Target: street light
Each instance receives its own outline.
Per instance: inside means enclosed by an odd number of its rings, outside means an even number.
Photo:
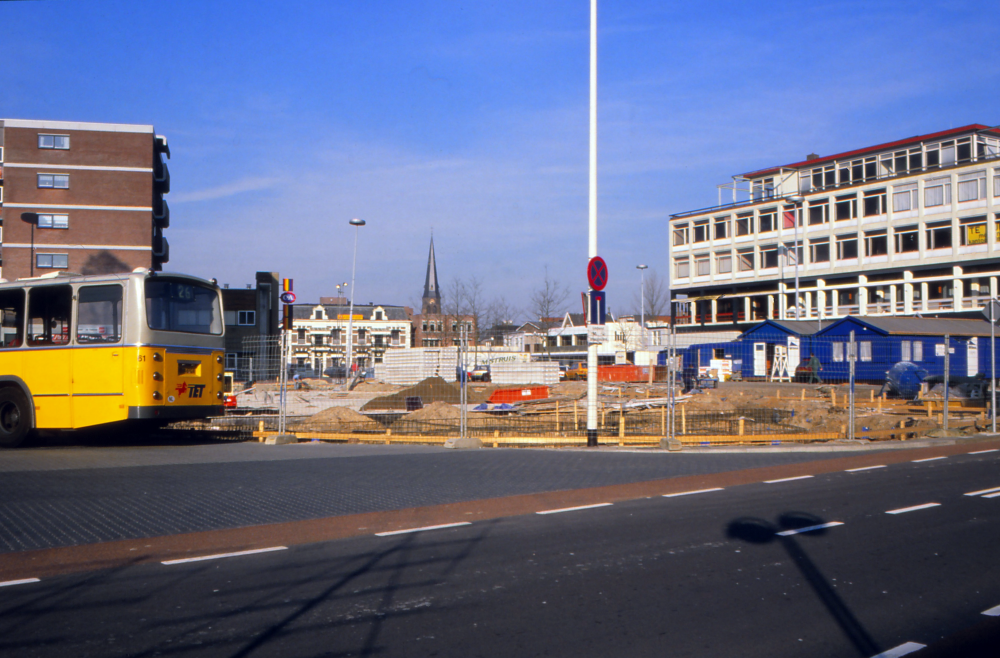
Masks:
[[[34,276],[35,257],[34,238],[34,231],[35,227],[38,223],[38,219],[39,217],[37,213],[29,212],[21,213],[21,220],[31,225],[31,240],[30,263],[30,277]]]
[[[356,228],[354,247],[354,256],[352,266],[351,295],[347,334],[347,346],[345,368],[346,368],[345,379],[345,387],[349,386],[347,382],[350,375],[352,364],[353,328],[353,303],[355,295],[355,282],[356,262],[358,235],[358,229],[366,224],[365,220],[356,218],[352,218],[349,223]]]
[[[348,283],[344,282],[341,284],[334,285],[337,291],[337,322],[335,326],[337,332],[339,333],[342,327],[339,323],[340,321],[340,311],[342,307],[341,299],[347,294],[347,289]],[[332,358],[335,360],[335,346],[331,351]],[[331,365],[335,367],[335,362]]]
[[[645,308],[644,295],[645,290],[644,285],[644,271],[649,267],[644,264],[640,264],[635,267],[641,272],[641,317],[640,330],[643,342],[643,347],[645,350],[645,333],[644,312]]]

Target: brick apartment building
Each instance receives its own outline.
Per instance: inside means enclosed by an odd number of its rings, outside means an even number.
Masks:
[[[169,226],[169,210],[162,196],[170,190],[170,176],[162,155],[170,156],[166,138],[154,134],[153,126],[8,119],[0,121],[0,276],[9,280],[63,270],[87,274],[112,273],[142,267],[158,270],[169,260],[169,247],[162,231]]]

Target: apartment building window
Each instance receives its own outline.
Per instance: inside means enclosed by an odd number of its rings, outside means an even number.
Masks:
[[[375,321],[381,321],[384,319],[383,312],[380,310],[376,310],[374,314],[374,317]]]
[[[853,195],[842,196],[836,197],[835,208],[835,221],[841,221],[855,219],[857,218],[857,196]]]
[[[68,254],[36,254],[36,267],[43,268],[64,269],[68,268]]]
[[[729,237],[729,216],[724,217],[718,217],[714,219],[714,239],[719,240],[724,239]]]
[[[895,253],[919,252],[919,233],[918,226],[913,225],[911,226],[899,227],[894,230],[894,239]]]
[[[366,338],[366,330],[362,329],[357,330],[358,344],[364,345]]]
[[[863,207],[864,216],[866,217],[884,214],[886,211],[886,188],[872,190],[864,192]]]
[[[985,215],[973,217],[960,219],[960,246],[983,245],[987,243],[987,217]]]
[[[916,184],[909,185],[895,188],[892,196],[893,206],[893,212],[905,212],[917,209],[917,193]]]
[[[722,252],[717,254],[716,255],[716,269],[719,274],[732,273],[732,256],[730,252]]]
[[[760,210],[758,222],[758,233],[764,233],[777,230],[776,219],[776,212],[775,208],[769,208]]]
[[[391,330],[391,334],[390,338],[392,346],[399,344],[400,336],[400,330]]]
[[[739,264],[739,272],[754,271],[754,249],[745,249],[737,252],[737,256]]]
[[[239,310],[237,316],[237,324],[241,326],[251,326],[256,324],[255,316],[256,312],[253,310]]]
[[[68,150],[70,147],[70,137],[67,135],[39,134],[38,137],[38,148],[43,149],[51,149]]]
[[[808,219],[809,225],[819,225],[828,223],[829,219],[829,199],[821,199],[819,200],[811,201],[808,210]]]
[[[837,252],[837,260],[857,259],[858,255],[858,241],[856,233],[842,236],[837,236],[836,240]]]
[[[37,174],[37,187],[42,188],[69,189],[69,174]]]
[[[690,264],[687,258],[675,259],[675,276],[678,278],[688,278],[690,275]]]
[[[927,249],[940,249],[952,247],[952,234],[950,221],[930,223],[926,225],[926,229]]]
[[[951,188],[950,179],[935,179],[937,180],[928,181],[925,186],[925,191],[924,206],[928,208],[945,205],[951,203]]]
[[[687,224],[683,224],[675,227],[673,233],[673,246],[680,246],[688,244],[689,238],[689,229]]]
[[[321,334],[315,334],[313,337],[313,344],[316,346],[322,346],[324,343],[324,336]]]
[[[68,215],[40,214],[38,216],[37,224],[38,228],[68,229]]]
[[[736,222],[736,236],[746,236],[751,234],[752,231],[753,213],[744,213],[746,214],[737,215]]]
[[[298,329],[296,336],[296,342],[304,344],[306,341],[306,329]]]
[[[343,332],[339,329],[334,329],[330,331],[331,340],[331,344],[343,343]]]
[[[698,243],[708,241],[709,237],[709,233],[708,220],[694,222],[693,231],[693,243]]]
[[[829,238],[818,238],[810,241],[809,247],[810,251],[810,262],[813,263],[830,262],[830,249]]]
[[[888,254],[887,237],[887,231],[884,229],[876,231],[865,232],[864,236],[865,248],[865,257],[883,256]]]
[[[695,257],[695,266],[696,276],[708,276],[711,272],[709,255],[705,254],[706,255],[699,255]]]
[[[769,245],[771,246],[762,247],[760,251],[760,269],[777,268],[779,263],[778,254],[778,245]]]
[[[986,178],[985,171],[982,171],[960,176],[958,183],[958,201],[961,202],[977,200],[986,198]]]

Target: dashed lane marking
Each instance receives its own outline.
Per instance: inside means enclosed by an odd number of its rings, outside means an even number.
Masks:
[[[887,514],[893,514],[893,515],[926,509],[935,507],[940,506],[940,503],[928,503],[926,504],[886,511]]]
[[[908,642],[871,657],[874,658],[897,658],[914,652],[926,647],[926,645],[913,642]]]
[[[789,536],[806,533],[827,528],[843,525],[843,522],[827,522],[829,523],[820,524],[792,530],[783,531],[776,533],[779,536]]]
[[[601,504],[596,504],[581,506],[549,510],[535,512],[536,514],[543,515],[560,513],[597,508],[611,506],[613,503],[599,503]]]
[[[991,488],[972,492],[965,493],[964,496],[979,496],[985,494],[990,494],[994,492],[1000,492],[1000,487]]]
[[[980,614],[994,617],[1000,616],[1000,605],[999,605],[984,611]]]
[[[716,488],[711,488],[696,490],[667,494],[662,496],[667,498],[684,496],[725,490],[721,487],[714,487]]]
[[[871,470],[875,469],[886,468],[886,465],[873,465],[875,466],[860,467],[856,468],[848,469],[844,472],[857,472]]]
[[[13,586],[24,584],[27,584],[39,582],[41,581],[37,578],[28,578],[26,579],[12,580],[8,581],[0,582],[0,587]]]
[[[985,450],[976,451],[970,452],[966,454],[976,455],[989,453],[996,452],[1000,451],[1000,449],[989,449]]]
[[[992,493],[985,495],[983,495],[982,498],[987,498],[991,499],[1000,496],[1000,492],[994,492],[996,493]]]
[[[249,555],[277,551],[288,549],[284,546],[273,547],[243,551],[218,554],[188,558],[164,561],[161,563],[164,565],[172,565],[202,561]]]
[[[450,528],[471,525],[471,522],[456,522],[458,523],[453,523],[420,527],[401,530],[376,533],[376,536],[382,537],[396,535],[428,531],[433,530]]]
[[[780,483],[798,480],[813,478],[813,475],[801,475],[803,476],[798,476],[765,481],[765,483],[770,484]]]
[[[937,456],[939,457],[934,457],[912,460],[912,463],[919,463],[932,461],[946,459],[946,456]]]

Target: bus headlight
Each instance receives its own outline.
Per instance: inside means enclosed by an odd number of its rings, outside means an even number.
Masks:
[[[223,392],[219,391],[218,393],[217,391],[217,397],[220,401],[221,400],[225,397],[224,396]]]
[[[221,365],[223,362],[223,357],[220,355],[216,357],[216,359],[217,363]]]
[[[162,396],[160,392],[158,391],[153,391],[152,396],[154,400],[161,400]]]
[[[222,382],[224,377],[222,373],[219,373],[217,376],[217,381]]]
[[[154,352],[152,356],[153,360],[154,361],[159,362],[163,360],[163,357],[161,353]]]
[[[152,379],[155,381],[162,381],[163,377],[161,373],[159,372],[154,371],[152,374]]]

